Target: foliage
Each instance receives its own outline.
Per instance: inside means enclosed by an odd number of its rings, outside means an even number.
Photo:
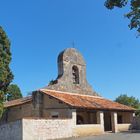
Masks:
[[[115,101],[122,104],[133,107],[133,108],[137,109],[136,114],[136,115],[140,115],[140,101],[134,97],[133,96],[129,97],[125,94],[121,94],[121,95],[117,97]]]
[[[122,8],[126,6],[126,5],[130,5],[130,10],[129,12],[125,14],[125,18],[126,16],[130,21],[129,25],[128,25],[130,29],[134,29],[135,28],[138,32],[140,35],[140,0],[106,0],[105,2],[105,6],[109,9],[113,9],[115,7]]]
[[[117,97],[115,101],[122,104],[133,107],[134,108],[139,109],[140,105],[140,104],[139,100],[134,97],[133,96],[129,97],[125,94],[121,94],[121,95]]]
[[[140,109],[136,111],[135,114],[135,115],[140,117]]]
[[[8,88],[6,96],[6,100],[8,101],[21,98],[22,96],[20,89],[16,84],[12,84],[8,86]]]
[[[2,103],[4,98],[4,94],[6,93],[7,89],[13,78],[13,75],[9,67],[9,66],[11,59],[10,46],[10,42],[5,32],[2,28],[0,25],[0,117],[3,111],[3,107]]]
[[[3,105],[1,101],[0,103],[0,118],[1,118],[3,111]]]

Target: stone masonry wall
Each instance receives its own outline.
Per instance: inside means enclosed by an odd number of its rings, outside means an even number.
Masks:
[[[133,121],[131,128],[133,130],[140,130],[140,117],[135,117],[134,116]]]
[[[53,119],[49,120],[41,119],[36,120],[34,119],[23,119],[23,140],[43,140],[52,139],[65,138],[72,137],[73,135],[73,130],[74,124],[72,120],[73,119]]]
[[[68,92],[81,94],[98,95],[92,88],[89,84],[86,78],[86,64],[82,55],[74,48],[68,48],[59,54],[57,62],[58,62],[58,77],[53,81],[46,87],[45,88],[53,90]],[[73,78],[74,80],[73,73],[73,66],[77,67],[78,70],[78,74],[77,78],[79,82],[76,84],[73,83]]]
[[[11,122],[6,124],[0,125],[0,140],[22,140],[22,121],[21,120],[17,120],[19,121]]]

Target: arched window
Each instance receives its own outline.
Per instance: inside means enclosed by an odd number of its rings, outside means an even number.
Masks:
[[[77,66],[73,66],[72,69],[73,82],[73,84],[79,84],[79,71]]]

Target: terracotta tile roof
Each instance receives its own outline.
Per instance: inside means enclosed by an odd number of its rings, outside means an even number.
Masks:
[[[60,100],[73,107],[79,108],[96,109],[102,110],[100,109],[107,110],[113,110],[130,111],[135,111],[135,109],[131,107],[129,107],[125,105],[120,104],[104,98],[96,96],[84,95],[69,93],[64,92],[56,91],[45,89],[41,89],[38,91],[40,91],[59,100]]]
[[[24,104],[28,102],[32,101],[32,96],[29,96],[22,98],[10,101],[8,101],[4,103],[4,107],[6,108],[10,107]]]

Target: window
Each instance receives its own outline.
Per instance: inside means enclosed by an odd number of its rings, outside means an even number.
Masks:
[[[80,124],[84,124],[84,121],[82,116],[78,115],[77,114],[77,118],[76,121],[77,119],[77,124],[80,125]]]
[[[57,112],[51,112],[51,118],[54,118],[55,119],[59,117],[59,113]]]
[[[122,124],[122,115],[118,115],[118,124]]]
[[[72,69],[73,82],[73,84],[79,84],[79,71],[77,66],[73,66]]]

